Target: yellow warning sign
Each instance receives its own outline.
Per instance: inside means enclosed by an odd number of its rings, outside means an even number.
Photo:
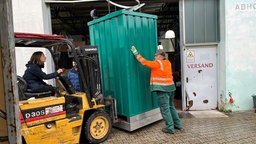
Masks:
[[[189,49],[186,53],[187,64],[188,63],[196,62],[195,61],[195,55],[194,51],[190,50]]]
[[[194,57],[194,55],[190,50],[187,54],[187,57]]]

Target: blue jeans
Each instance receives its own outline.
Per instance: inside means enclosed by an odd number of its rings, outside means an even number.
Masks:
[[[174,91],[172,92],[166,92],[158,91],[156,92],[158,99],[158,104],[160,108],[161,114],[165,122],[166,126],[166,127],[169,131],[174,132],[174,127],[181,128],[182,128],[181,122],[175,107],[174,104]]]

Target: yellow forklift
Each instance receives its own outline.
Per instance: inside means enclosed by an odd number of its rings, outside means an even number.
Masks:
[[[64,90],[60,93],[63,95],[57,97],[48,92],[36,93],[31,92],[26,86],[26,82],[21,76],[17,76],[17,82],[19,90],[19,96],[20,100],[19,104],[20,112],[21,132],[23,143],[32,144],[74,144],[90,142],[91,143],[101,143],[107,139],[112,129],[112,123],[116,121],[117,118],[115,105],[115,100],[110,97],[105,98],[102,96],[100,71],[98,55],[98,50],[96,46],[85,46],[75,47],[71,40],[62,36],[58,35],[35,34],[21,33],[15,33],[15,47],[35,48],[35,47],[48,49],[54,61],[56,69],[60,67],[62,51],[66,53],[68,57],[76,61],[78,68],[80,87],[81,90],[77,93],[71,83],[65,75],[58,75],[56,83]]]

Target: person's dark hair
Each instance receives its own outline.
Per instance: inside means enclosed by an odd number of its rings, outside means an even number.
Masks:
[[[31,57],[30,60],[30,62],[34,64],[43,65],[44,64],[40,59],[43,54],[43,52],[39,51],[35,52],[34,52]]]

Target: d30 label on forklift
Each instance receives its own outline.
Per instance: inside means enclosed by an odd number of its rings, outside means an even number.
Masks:
[[[55,120],[61,118],[58,116],[65,115],[66,113],[66,111],[64,109],[64,103],[62,104],[60,104],[48,106],[36,108],[26,110],[22,110],[21,113],[20,117],[21,123],[25,123],[24,122],[28,123],[33,122],[37,122],[33,124],[32,125],[36,124],[40,124],[42,122],[39,120],[43,120],[43,122],[48,121]]]

